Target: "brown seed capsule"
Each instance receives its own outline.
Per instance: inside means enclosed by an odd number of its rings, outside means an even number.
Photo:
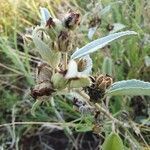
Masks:
[[[50,96],[54,91],[55,93],[54,87],[53,89],[53,84],[51,82],[52,73],[51,68],[47,65],[49,64],[43,63],[39,63],[37,68],[36,79],[36,84],[31,90],[31,96],[36,99],[37,97],[46,96]]]
[[[50,28],[55,26],[55,21],[54,23],[53,18],[50,17],[47,21],[46,24],[46,26]]]
[[[107,75],[106,76],[102,75],[101,75],[99,76],[98,76],[96,80],[96,84],[98,88],[105,91],[107,87],[108,88],[112,83],[113,82],[111,77]]]
[[[108,88],[113,82],[112,78],[111,77],[107,77],[105,78],[106,84],[106,88]]]
[[[39,63],[37,67],[36,79],[36,83],[39,84],[45,82],[50,82],[51,77],[52,75],[52,71],[50,67],[49,68],[48,64],[44,63]]]
[[[98,100],[102,99],[104,97],[106,89],[113,83],[111,82],[113,82],[111,77],[106,75],[107,76],[103,75],[98,75],[100,76],[90,77],[90,78],[92,82],[92,85],[88,87],[84,88],[85,92],[90,96],[90,100],[94,102],[98,102]]]
[[[86,87],[85,90],[89,96],[91,101],[95,102],[99,102],[97,101],[104,97],[104,91],[101,90],[97,88],[90,87]]]
[[[43,83],[35,85],[35,87],[31,89],[31,96],[36,99],[38,97],[45,96],[49,96],[54,92],[56,91],[52,88],[52,84],[49,82],[43,82]]]
[[[81,72],[84,70],[85,70],[86,66],[87,66],[87,62],[86,59],[80,59],[77,63],[78,67],[78,71]]]
[[[98,87],[100,90],[105,92],[106,88],[106,82],[104,78],[103,80],[98,86]]]
[[[70,35],[67,31],[61,31],[58,37],[58,50],[62,52],[67,52],[71,50],[72,48],[71,36]]]
[[[103,81],[104,80],[104,76],[103,75],[99,75],[96,79],[96,86],[98,87]]]
[[[74,29],[79,25],[80,21],[80,14],[79,13],[71,12],[65,17],[64,22],[64,24],[66,28],[73,30]]]

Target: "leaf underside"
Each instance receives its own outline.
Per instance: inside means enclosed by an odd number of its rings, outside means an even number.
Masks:
[[[107,91],[106,94],[111,95],[146,95],[150,96],[150,82],[145,82],[140,80],[132,79],[133,80],[129,80],[116,82],[113,84],[111,86]]]
[[[136,35],[137,33],[133,31],[123,31],[125,32],[120,32],[112,34],[109,34],[109,35],[102,38],[100,38],[89,43],[83,47],[77,50],[73,53],[71,57],[72,59],[76,59],[82,57],[86,55],[94,52],[101,48],[102,48],[111,42],[124,36],[131,35]]]

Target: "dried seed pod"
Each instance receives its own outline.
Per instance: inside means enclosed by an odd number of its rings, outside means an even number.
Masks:
[[[80,59],[77,63],[78,67],[78,71],[81,72],[85,70],[87,65],[87,60],[85,59]]]
[[[79,13],[71,12],[67,14],[64,20],[64,24],[66,28],[73,30],[74,29],[79,25],[80,21],[80,14]]]
[[[49,82],[43,82],[43,83],[35,85],[35,87],[31,89],[31,96],[36,99],[38,97],[45,96],[49,96],[54,92],[56,91],[54,90],[51,83]]]
[[[99,75],[96,79],[95,83],[96,81],[96,86],[98,87],[103,81],[104,80],[104,76],[103,75]]]
[[[36,75],[36,84],[31,90],[31,96],[36,99],[37,97],[46,96],[50,96],[54,91],[55,93],[54,87],[53,89],[53,84],[51,83],[52,71],[48,64],[44,63],[41,63],[41,61],[38,65]]]
[[[98,75],[100,76],[90,77],[90,78],[92,82],[92,85],[88,87],[84,88],[85,92],[90,96],[90,100],[94,102],[97,102],[104,97],[106,89],[107,88],[113,83],[111,82],[113,82],[111,77],[106,75],[107,76],[103,75]]]
[[[105,92],[97,88],[87,87],[86,86],[86,91],[90,98],[90,101],[97,102],[104,97]]]
[[[50,17],[47,21],[46,23],[46,27],[49,27],[50,28],[55,26],[56,25],[54,21],[53,22],[53,18]]]
[[[36,79],[36,83],[39,84],[45,82],[50,82],[52,75],[52,71],[50,67],[47,65],[49,64],[43,63],[40,62],[37,67]]]
[[[113,82],[111,77],[107,75],[106,76],[102,75],[101,75],[99,76],[98,76],[96,80],[96,84],[98,88],[104,91],[107,89],[105,88],[108,88],[112,83]]]
[[[106,84],[106,88],[110,87],[110,86],[113,82],[112,78],[108,76],[105,78]]]
[[[106,88],[106,82],[104,78],[102,81],[98,86],[99,89],[105,92]]]
[[[57,38],[59,34],[63,29],[64,27],[63,26],[63,22],[60,20],[59,19],[50,17],[47,21],[46,24],[45,29],[50,38],[49,43],[52,43],[52,47],[53,46],[53,42],[57,42]],[[53,50],[57,50],[55,47]],[[51,42],[50,41],[51,39]]]
[[[58,50],[61,52],[67,52],[71,50],[72,48],[72,43],[70,33],[67,31],[61,31],[58,37]]]

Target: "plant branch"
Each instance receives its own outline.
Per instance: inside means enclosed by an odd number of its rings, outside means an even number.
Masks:
[[[1,124],[0,127],[10,126],[15,125],[53,125],[60,126],[64,126],[64,123],[66,126],[75,127],[75,124],[74,124],[70,122],[66,123],[62,122],[57,123],[55,122],[13,122],[9,123]]]
[[[110,119],[115,123],[126,128],[130,128],[132,127],[128,124],[118,120],[118,119],[115,118],[107,111],[98,104],[96,102],[95,107],[103,113]]]

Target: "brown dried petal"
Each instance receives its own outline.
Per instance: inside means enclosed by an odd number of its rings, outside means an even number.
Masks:
[[[52,71],[50,67],[45,63],[40,63],[42,64],[39,64],[37,68],[36,83],[38,84],[42,83],[46,81],[50,82],[52,75]]]
[[[78,13],[70,12],[67,17],[66,17],[64,22],[65,26],[66,27],[70,29],[73,29],[77,27],[78,24],[79,26],[80,20],[80,14]]]
[[[55,21],[54,23],[53,18],[50,17],[47,22],[46,25],[47,26],[50,28],[55,26]]]
[[[88,93],[87,93],[89,96],[91,101],[95,102],[99,102],[97,101],[104,97],[105,91],[101,90],[97,88],[87,87],[86,90]]]
[[[84,88],[85,92],[89,95],[91,101],[96,102],[104,97],[106,89],[107,88],[112,84],[112,78],[110,76],[106,75],[106,76],[101,74],[101,75],[95,77],[91,76],[90,77],[91,82],[92,80],[92,85],[88,87]]]
[[[96,79],[96,86],[98,87],[102,82],[104,80],[104,76],[103,75],[99,75]]]
[[[71,38],[70,34],[66,31],[61,31],[58,37],[58,47],[59,51],[64,52],[70,51],[72,48],[72,43],[71,45],[72,41],[71,43]]]
[[[36,99],[38,97],[45,96],[49,96],[54,92],[56,91],[52,88],[52,84],[49,82],[43,82],[43,83],[36,85],[35,86],[32,90],[31,88],[31,96]]]
[[[107,77],[105,78],[106,84],[106,88],[108,88],[113,82],[112,78],[111,77]]]
[[[103,78],[103,80],[98,86],[99,89],[105,91],[106,89],[106,82]]]

